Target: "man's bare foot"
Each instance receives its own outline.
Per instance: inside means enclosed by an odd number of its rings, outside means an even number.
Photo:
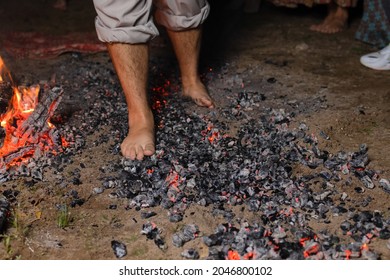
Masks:
[[[327,16],[324,21],[320,24],[316,25],[311,25],[310,30],[322,33],[331,34],[339,32],[345,29],[348,19],[348,12],[347,8],[346,8],[338,6],[337,7],[333,9],[329,9],[329,12]]]
[[[198,106],[203,107],[210,108],[214,108],[215,106],[214,102],[208,93],[207,89],[201,81],[198,81],[194,83],[190,83],[184,84],[183,82],[183,96],[189,98],[191,98]]]
[[[132,160],[142,160],[146,156],[152,156],[155,152],[155,146],[154,123],[153,116],[148,118],[144,121],[138,122],[133,121],[130,125],[129,131],[127,137],[123,141],[121,145],[121,151],[123,156]]]

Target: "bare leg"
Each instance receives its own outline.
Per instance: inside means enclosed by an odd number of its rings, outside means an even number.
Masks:
[[[167,30],[169,36],[178,60],[181,73],[183,90],[183,95],[190,98],[198,105],[203,107],[212,108],[214,107],[214,103],[206,88],[202,82],[198,73],[198,68],[200,48],[201,38],[201,28],[182,31],[177,31]]]
[[[128,134],[121,145],[121,151],[123,156],[133,160],[135,159],[142,160],[144,156],[148,156],[153,155],[155,151],[154,134],[154,123],[153,114],[148,103],[147,92],[148,67],[149,51],[147,44],[139,44],[135,45],[118,43],[108,44],[108,49],[125,95],[128,109],[128,115],[129,129]]]
[[[333,2],[328,5],[328,14],[327,16],[321,24],[311,26],[310,29],[321,33],[329,33],[327,34],[336,33],[342,31],[346,26],[348,19],[348,9],[344,7],[339,6]]]

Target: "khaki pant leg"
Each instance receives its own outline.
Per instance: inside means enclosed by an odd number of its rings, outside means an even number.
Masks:
[[[210,10],[210,6],[207,0],[154,0],[154,3],[157,9],[156,8],[155,18],[157,22],[167,28],[167,29],[177,31],[199,27],[206,19],[208,17]]]
[[[135,44],[147,42],[159,34],[152,17],[152,8],[153,0],[93,0],[97,14],[95,21],[95,25],[99,40],[106,42],[115,42]]]

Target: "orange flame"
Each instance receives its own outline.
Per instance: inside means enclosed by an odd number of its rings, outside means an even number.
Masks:
[[[3,76],[7,76],[10,81],[12,82],[12,78],[9,71],[5,65],[5,64],[2,58],[0,56],[0,83],[4,82],[4,80]]]
[[[1,57],[0,58],[0,83],[4,83],[6,77],[11,83],[13,92],[8,109],[4,114],[0,116],[0,125],[4,128],[6,136],[5,136],[3,145],[0,149],[0,159],[1,159],[23,147],[31,145],[31,149],[26,149],[26,153],[17,158],[7,162],[7,166],[13,165],[17,162],[23,161],[23,157],[34,154],[34,148],[39,142],[39,148],[47,151],[55,144],[47,132],[47,131],[38,137],[31,137],[31,133],[25,133],[25,130],[22,126],[24,123],[34,111],[38,103],[38,98],[40,90],[40,85],[34,85],[29,87],[17,86],[14,84],[10,73],[6,67]],[[61,137],[62,147],[68,146],[67,141]],[[47,121],[47,125],[50,130],[54,128],[53,124]],[[41,145],[41,141],[46,144]]]

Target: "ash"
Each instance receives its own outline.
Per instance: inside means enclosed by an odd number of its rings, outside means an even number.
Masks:
[[[341,151],[334,154],[319,147],[320,141],[333,141],[324,131],[319,134],[320,140],[310,132],[305,122],[293,127],[296,114],[324,106],[326,100],[320,99],[306,100],[314,106],[296,106],[296,110],[290,111],[280,107],[263,106],[272,93],[254,91],[237,86],[245,79],[229,72],[229,67],[225,66],[220,73],[209,72],[203,77],[208,84],[225,84],[226,95],[234,97],[226,100],[227,105],[212,111],[194,110],[191,103],[185,103],[177,97],[180,87],[174,81],[178,75],[174,73],[164,76],[165,70],[155,67],[151,69],[151,99],[156,119],[156,154],[140,162],[123,159],[117,161],[102,163],[102,186],[96,188],[95,194],[109,193],[113,199],[126,200],[128,209],[153,208],[161,216],[161,209],[167,210],[169,222],[176,223],[182,221],[187,209],[193,204],[207,207],[214,215],[222,217],[226,220],[210,233],[192,224],[173,236],[173,245],[179,247],[191,242],[199,233],[203,242],[209,249],[208,259],[346,259],[350,258],[378,259],[379,255],[366,246],[373,238],[390,239],[390,219],[377,211],[361,211],[355,208],[345,193],[341,192],[339,186],[348,186],[358,193],[364,193],[363,207],[372,202],[369,193],[374,188],[380,188],[385,192],[390,192],[388,179],[379,177],[378,172],[369,168],[368,146],[362,144],[358,151],[350,152]],[[65,122],[59,123],[59,132],[73,139],[72,144],[66,152],[33,164],[39,166],[39,172],[48,165],[64,180],[61,171],[74,155],[83,150],[86,137],[105,127],[111,127],[110,133],[101,136],[95,145],[106,143],[111,139],[116,139],[111,151],[114,156],[119,154],[119,143],[127,133],[127,109],[119,84],[113,71],[103,67],[98,63],[87,63],[78,56],[73,56],[70,65],[78,65],[73,86],[69,85],[69,99],[64,101],[64,107],[75,104],[72,99],[81,94],[86,105]],[[340,237],[327,230],[316,232],[309,225],[310,220],[325,225],[334,217],[342,215],[345,219],[340,225]],[[160,236],[161,231],[158,225],[147,222],[140,232],[155,241],[157,248],[166,249],[166,243]],[[249,220],[237,217],[237,208],[254,213],[257,218]],[[183,252],[183,257],[197,259],[199,255],[195,247]],[[237,132],[231,134],[229,127],[231,123],[240,124]],[[166,69],[175,69],[168,64],[157,60],[152,65],[165,65]],[[33,175],[36,169],[28,168],[24,175]],[[254,109],[262,113],[254,116]],[[125,254],[114,253],[119,257]],[[66,65],[61,70],[66,72]],[[42,180],[41,175],[35,177]]]

